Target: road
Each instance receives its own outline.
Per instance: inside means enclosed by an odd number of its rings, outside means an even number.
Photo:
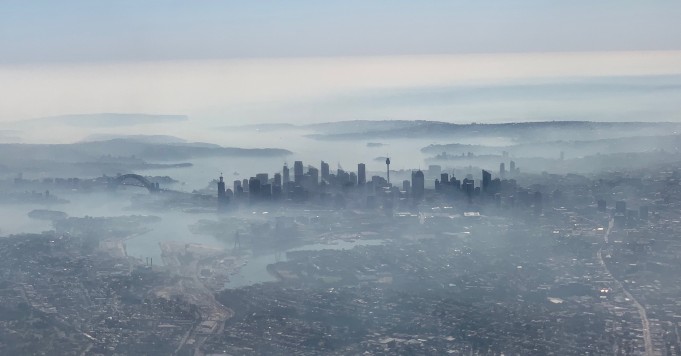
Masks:
[[[633,302],[634,305],[638,311],[642,324],[643,335],[644,339],[645,355],[650,356],[654,355],[650,331],[650,325],[645,308],[640,303],[610,271],[602,257],[602,250],[609,242],[609,236],[614,225],[614,219],[610,219],[608,227],[604,235],[604,242],[598,250],[597,255],[599,262],[606,272],[613,280],[623,292],[628,299]]]
[[[194,349],[194,355],[199,356],[203,355],[201,347],[212,335],[218,335],[223,332],[225,321],[232,316],[233,312],[224,306],[216,300],[214,292],[209,289],[198,277],[199,273],[199,255],[189,261],[180,262],[179,257],[186,248],[186,244],[160,243],[164,264],[175,274],[181,277],[178,283],[173,290],[173,294],[181,295],[186,301],[197,306],[201,315],[201,320],[193,326],[183,338],[175,351],[175,355],[183,348],[190,339],[195,340],[191,348]],[[212,321],[216,322],[217,327],[209,332],[200,328],[200,323],[206,321]]]

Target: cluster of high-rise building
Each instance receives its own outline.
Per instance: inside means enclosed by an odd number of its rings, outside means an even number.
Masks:
[[[218,202],[220,209],[226,209],[238,202],[256,203],[261,202],[286,200],[299,202],[315,199],[341,199],[348,195],[363,199],[371,205],[378,196],[388,195],[416,200],[422,199],[425,191],[425,180],[423,172],[419,170],[413,172],[411,181],[405,180],[401,190],[388,182],[389,168],[385,178],[376,174],[367,180],[367,172],[365,163],[358,163],[356,171],[347,171],[339,166],[333,173],[327,162],[321,161],[320,170],[312,166],[305,167],[302,161],[295,161],[293,167],[293,175],[292,180],[289,166],[285,164],[282,168],[281,173],[275,173],[271,179],[268,173],[260,173],[248,179],[238,180],[233,181],[233,189],[228,189],[221,175],[218,181]],[[389,167],[389,159],[385,163]]]
[[[507,171],[506,168],[505,162],[501,162],[499,166],[499,175],[502,179],[507,177],[508,176],[515,176],[519,174],[520,174],[520,169],[516,167],[516,162],[511,160],[509,163],[509,168]]]
[[[508,175],[503,162],[500,166],[499,177],[493,178],[489,171],[483,170],[477,186],[473,174],[468,174],[461,180],[443,171],[440,166],[430,166],[425,173],[419,169],[411,171],[411,179],[402,181],[401,186],[390,184],[389,157],[386,161],[386,175],[373,175],[368,179],[365,163],[358,163],[356,172],[346,171],[339,166],[335,171],[331,170],[327,162],[321,160],[320,169],[312,166],[305,166],[302,161],[295,161],[293,167],[293,178],[287,163],[282,168],[281,173],[275,173],[273,177],[266,173],[259,173],[247,179],[233,181],[233,189],[227,189],[223,177],[218,178],[218,205],[221,210],[227,209],[241,203],[251,203],[282,201],[302,202],[307,201],[332,202],[344,206],[349,198],[359,207],[374,207],[378,206],[391,207],[396,204],[412,206],[428,196],[438,197],[446,199],[459,199],[472,203],[474,199],[482,201],[495,201],[500,206],[503,198],[512,206],[515,202],[516,196],[523,197],[540,212],[542,196],[538,191],[530,198],[529,193],[517,190],[515,179],[504,179]],[[518,173],[519,169],[515,166],[515,162],[510,161],[510,172]],[[434,184],[434,190],[426,190],[426,179],[430,188]]]
[[[616,201],[613,213],[613,221],[616,227],[636,227],[641,222],[647,221],[649,217],[649,207],[646,205],[641,205],[638,210],[632,209],[628,209],[626,201]],[[599,199],[597,202],[598,211],[603,212],[607,212],[607,205],[605,199]]]
[[[475,180],[471,173],[461,180],[452,175],[451,178],[448,173],[440,173],[440,178],[435,180],[435,192],[442,196],[449,196],[453,198],[459,196],[464,196],[471,204],[475,196],[487,200],[494,198],[500,205],[503,192],[507,195],[513,195],[517,189],[516,181],[512,179],[508,179],[492,178],[492,174],[486,170],[482,170],[480,185],[476,187]]]

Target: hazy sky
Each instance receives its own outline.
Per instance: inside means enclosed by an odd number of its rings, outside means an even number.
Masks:
[[[429,1],[385,0],[301,1],[246,1],[224,0],[184,1],[162,0],[58,0],[0,0],[0,61],[5,63],[59,61],[195,59],[210,59],[263,56],[267,57],[336,56],[494,52],[592,51],[617,50],[660,50],[681,49],[681,2],[676,0],[644,1],[618,0],[586,0],[552,1],[541,0]]]
[[[540,120],[546,118],[608,120],[677,120],[681,57],[681,1],[578,0],[557,2],[544,0],[426,1],[379,0],[371,1],[250,1],[212,0],[192,1],[120,0],[54,1],[0,0],[0,122],[55,115],[106,112],[134,112],[189,115],[191,119],[211,125],[226,125],[253,122],[311,122],[358,119],[428,119],[469,122]],[[611,85],[586,95],[580,88],[598,77],[637,87],[634,91],[621,91]],[[663,92],[644,80],[657,76],[671,76]],[[552,83],[547,87],[555,96],[517,86]],[[616,78],[643,76],[631,83]],[[501,86],[501,90],[478,90],[483,86]],[[566,81],[579,81],[579,85],[559,86]]]

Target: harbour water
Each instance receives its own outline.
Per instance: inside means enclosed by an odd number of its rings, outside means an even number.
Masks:
[[[49,206],[39,204],[9,205],[0,206],[0,214],[12,219],[5,219],[0,236],[23,233],[39,233],[53,229],[51,222],[47,220],[32,219],[28,217],[28,212],[35,209],[51,209],[65,212],[72,217],[100,217],[149,214],[159,216],[162,220],[151,225],[148,231],[130,238],[125,243],[128,256],[141,259],[152,258],[154,265],[163,265],[159,243],[169,241],[198,244],[220,248],[230,251],[233,247],[230,241],[222,240],[208,234],[196,234],[189,231],[189,226],[202,219],[214,220],[218,216],[214,213],[201,213],[189,214],[174,210],[154,212],[131,210],[130,203],[131,196],[138,193],[125,190],[118,192],[94,193],[90,195],[76,194],[65,196],[71,202],[64,204]],[[337,250],[351,249],[357,246],[379,245],[385,243],[385,240],[375,239],[359,240],[336,240],[329,243],[312,243],[277,251],[268,251],[264,253],[249,253],[245,259],[246,263],[234,274],[230,276],[225,288],[236,288],[277,280],[267,270],[268,265],[287,260],[286,253],[296,251],[311,251],[328,249]]]
[[[329,249],[332,250],[344,250],[351,249],[357,246],[372,246],[384,244],[386,240],[372,239],[370,240],[360,240],[348,241],[342,240],[334,241],[333,244],[322,244],[320,243],[310,244],[289,249],[260,255],[251,256],[248,260],[247,264],[242,267],[239,272],[229,277],[229,281],[224,288],[229,289],[239,288],[255,284],[276,281],[276,278],[267,271],[267,266],[279,262],[287,261],[286,253],[296,251],[313,251]]]

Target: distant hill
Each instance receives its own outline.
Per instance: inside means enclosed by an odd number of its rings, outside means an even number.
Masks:
[[[582,139],[612,138],[635,135],[654,135],[667,134],[673,132],[681,132],[681,123],[659,122],[601,122],[579,121],[557,121],[487,124],[459,124],[431,121],[393,121],[379,122],[349,121],[350,122],[323,124],[316,126],[323,129],[326,133],[317,133],[308,135],[308,137],[321,140],[361,140],[415,138],[448,138],[503,137],[510,138],[519,142],[540,142],[565,139],[571,140]]]
[[[147,124],[168,123],[179,122],[188,120],[188,117],[184,115],[161,115],[133,113],[98,113],[94,114],[82,114],[57,116],[38,118],[13,122],[7,125],[19,128],[31,128],[46,125],[59,125],[94,128],[99,127],[117,127]]]
[[[105,134],[94,134],[88,136],[82,140],[83,142],[104,141],[116,139],[121,139],[145,143],[156,144],[175,144],[186,143],[186,140],[174,136],[166,135],[127,135]]]
[[[393,120],[385,120],[381,121],[367,120],[353,120],[349,121],[344,121],[308,124],[299,125],[282,123],[283,124],[258,124],[218,127],[222,130],[247,131],[261,131],[265,132],[283,130],[304,130],[313,131],[319,134],[348,134],[360,132],[368,132],[403,129],[418,125],[423,121]],[[436,121],[429,121],[434,123]]]
[[[349,121],[343,121],[304,125],[303,128],[311,129],[321,134],[336,135],[352,135],[358,133],[385,132],[408,130],[412,128],[421,126],[425,123],[432,124],[447,124],[447,123],[435,121],[407,120],[380,120],[376,121],[370,120],[353,120]]]
[[[221,156],[260,157],[285,156],[293,153],[285,149],[269,148],[251,149],[228,147],[205,143],[151,143],[133,139],[126,139],[120,138],[103,141],[80,142],[71,144],[0,144],[0,157],[20,157],[24,160],[42,160],[74,162],[90,161],[105,156],[120,156],[127,157],[131,156],[148,161],[179,161],[193,158]]]
[[[449,144],[433,144],[421,149],[424,154],[438,155],[438,157],[451,159],[464,158],[469,152],[477,156],[484,155],[501,155],[502,150],[515,157],[559,157],[561,152],[572,158],[600,153],[604,154],[634,152],[645,152],[656,151],[678,152],[681,147],[681,135],[657,135],[655,136],[633,136],[613,138],[582,140],[565,140],[515,144],[514,145],[500,146],[472,145],[455,143]]]
[[[287,124],[260,124],[238,125],[234,125],[217,127],[218,130],[229,131],[246,131],[244,132],[253,131],[259,131],[266,132],[275,131],[297,129],[301,129],[305,126],[301,126],[292,124]]]
[[[320,140],[373,140],[411,138],[430,139],[448,139],[486,137],[503,137],[522,143],[570,140],[614,138],[632,136],[645,136],[666,135],[681,131],[681,123],[667,122],[614,122],[568,121],[514,122],[503,123],[481,124],[477,123],[461,124],[438,121],[416,120],[385,120],[379,121],[363,120],[343,121],[300,125],[286,124],[263,124],[221,127],[225,130],[270,131],[298,129],[308,131],[307,137]]]

